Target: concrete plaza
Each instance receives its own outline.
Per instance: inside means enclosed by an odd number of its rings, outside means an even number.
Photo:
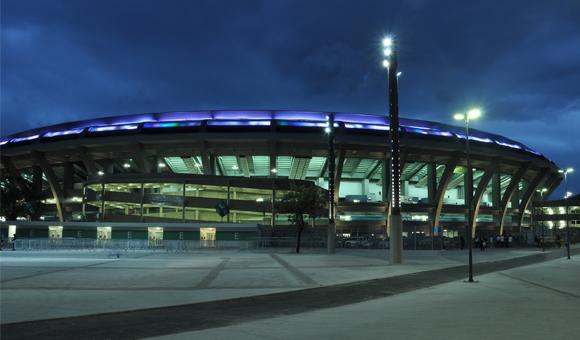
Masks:
[[[79,320],[87,321],[88,332],[104,332],[102,325],[127,318],[140,323],[149,318],[159,318],[159,327],[141,328],[137,337],[177,333],[195,329],[200,331],[174,335],[183,338],[231,338],[234,331],[236,338],[316,338],[356,336],[371,337],[381,330],[399,338],[414,323],[436,328],[449,323],[448,331],[474,323],[481,323],[483,328],[492,328],[486,318],[499,318],[493,323],[507,327],[527,300],[533,301],[528,310],[541,309],[542,304],[534,302],[536,297],[556,302],[554,312],[564,308],[576,313],[579,293],[576,289],[580,273],[577,256],[572,261],[558,260],[496,273],[491,272],[562,256],[562,249],[543,253],[535,249],[492,249],[484,252],[474,251],[476,273],[479,283],[471,285],[454,281],[466,275],[467,251],[405,251],[404,265],[389,266],[386,250],[340,249],[336,256],[310,250],[298,255],[287,249],[263,252],[214,250],[187,253],[139,252],[112,253],[100,251],[84,251],[4,252],[0,254],[2,293],[0,297],[2,324],[11,329],[40,329],[55,326],[56,335],[69,321],[79,327]],[[175,319],[194,312],[199,313],[195,325]],[[380,324],[379,319],[390,321],[375,329],[369,326],[371,321]],[[353,329],[363,329],[365,333],[358,334],[348,333],[348,325]],[[467,315],[483,315],[485,310],[489,317],[462,319]],[[127,338],[123,329],[110,338]],[[306,324],[317,318],[321,320],[320,327]],[[177,328],[162,327],[166,322],[177,322]],[[526,310],[521,312],[532,319],[537,315]],[[278,329],[274,327],[279,321],[289,326]],[[8,336],[18,338],[18,333],[14,332]],[[555,296],[544,296],[547,290]],[[297,327],[303,333],[295,334]]]
[[[480,276],[477,283],[468,283],[457,281],[384,298],[332,308],[221,327],[160,337],[155,339],[243,339],[247,340],[272,339],[485,339],[576,339],[580,333],[578,318],[580,314],[580,256],[574,256],[572,260],[560,259]]]

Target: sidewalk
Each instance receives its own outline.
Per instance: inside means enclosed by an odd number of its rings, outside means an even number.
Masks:
[[[236,339],[243,340],[276,339],[464,339],[575,339],[580,333],[578,318],[580,307],[580,255],[569,260],[561,258],[551,261],[480,276],[477,283],[466,283],[461,280],[397,295],[349,305],[286,316],[266,319],[217,328],[158,337],[154,339]]]
[[[0,255],[2,293],[0,300],[3,307],[0,315],[2,323],[8,323],[169,306],[275,293],[375,279],[390,277],[457,266],[466,262],[467,251],[405,251],[403,265],[392,266],[388,265],[388,252],[383,250],[341,249],[334,255],[328,255],[320,250],[295,254],[288,250],[279,250],[273,253],[226,251],[209,251],[179,254],[159,252],[134,252],[123,255],[119,258],[107,252],[82,251],[4,252]],[[473,253],[475,262],[490,262],[540,253],[532,249],[509,249]]]

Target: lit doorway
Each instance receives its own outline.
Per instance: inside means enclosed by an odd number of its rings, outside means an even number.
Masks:
[[[54,241],[61,240],[63,236],[63,227],[61,226],[49,226],[48,229],[48,234],[49,240]]]
[[[159,227],[149,227],[148,230],[148,234],[149,246],[161,246],[163,243],[163,228]]]
[[[12,242],[16,235],[16,225],[9,225],[8,228],[8,242]]]
[[[205,248],[210,247],[215,247],[216,233],[216,228],[200,228],[200,239],[201,247]]]
[[[97,240],[106,241],[111,239],[112,233],[112,228],[110,227],[97,227]]]

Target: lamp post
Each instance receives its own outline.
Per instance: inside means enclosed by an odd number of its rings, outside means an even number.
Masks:
[[[389,259],[391,264],[400,264],[402,261],[402,225],[400,195],[400,179],[401,175],[400,152],[400,141],[398,99],[398,75],[400,75],[397,71],[397,55],[396,44],[392,38],[388,37],[382,40],[384,58],[383,65],[388,71],[389,126],[389,130],[391,159],[391,171],[390,175],[391,191],[391,200],[390,204],[391,212],[389,217],[390,235],[390,243],[389,247],[390,255]]]
[[[573,172],[574,170],[573,168],[569,167],[568,169],[562,170],[563,169],[558,170],[558,172],[564,174],[565,192],[565,207],[566,229],[566,239],[567,255],[567,259],[571,259],[570,254],[570,237],[571,239],[569,224],[569,214],[568,199],[569,193],[568,195],[567,176],[568,174]]]
[[[328,134],[328,203],[329,207],[328,216],[327,249],[328,254],[334,254],[335,252],[336,233],[335,214],[336,211],[335,206],[335,145],[334,138],[335,140],[334,127],[334,114],[327,114],[327,126],[324,131]]]
[[[458,113],[454,115],[454,120],[461,120],[464,122],[466,142],[466,149],[467,167],[466,176],[470,176],[470,184],[471,180],[472,172],[470,154],[469,131],[469,123],[471,119],[478,119],[481,115],[481,109],[474,108],[465,113]],[[470,189],[468,195],[465,195],[466,205],[468,209],[468,213],[467,220],[468,224],[467,229],[468,252],[469,274],[468,282],[474,282],[473,277],[473,227],[474,221],[472,221],[472,196],[473,194]]]
[[[545,252],[545,228],[544,221],[542,218],[541,225],[541,233],[542,251]],[[543,188],[540,190],[541,189],[535,190],[540,193],[540,196],[542,202],[543,200],[543,193],[548,191],[548,189],[547,188]],[[541,215],[543,215],[543,209],[540,207],[538,207],[540,212],[541,212]]]

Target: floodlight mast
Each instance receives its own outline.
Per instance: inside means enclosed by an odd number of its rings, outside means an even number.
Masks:
[[[397,57],[397,50],[394,41],[390,38],[386,38],[383,42],[384,47],[390,49],[388,64],[388,76],[389,112],[390,126],[389,130],[391,158],[391,169],[390,173],[391,193],[391,210],[389,224],[390,228],[390,264],[398,264],[402,263],[402,222],[401,213],[400,190],[401,165],[400,154],[400,131],[398,102]]]

